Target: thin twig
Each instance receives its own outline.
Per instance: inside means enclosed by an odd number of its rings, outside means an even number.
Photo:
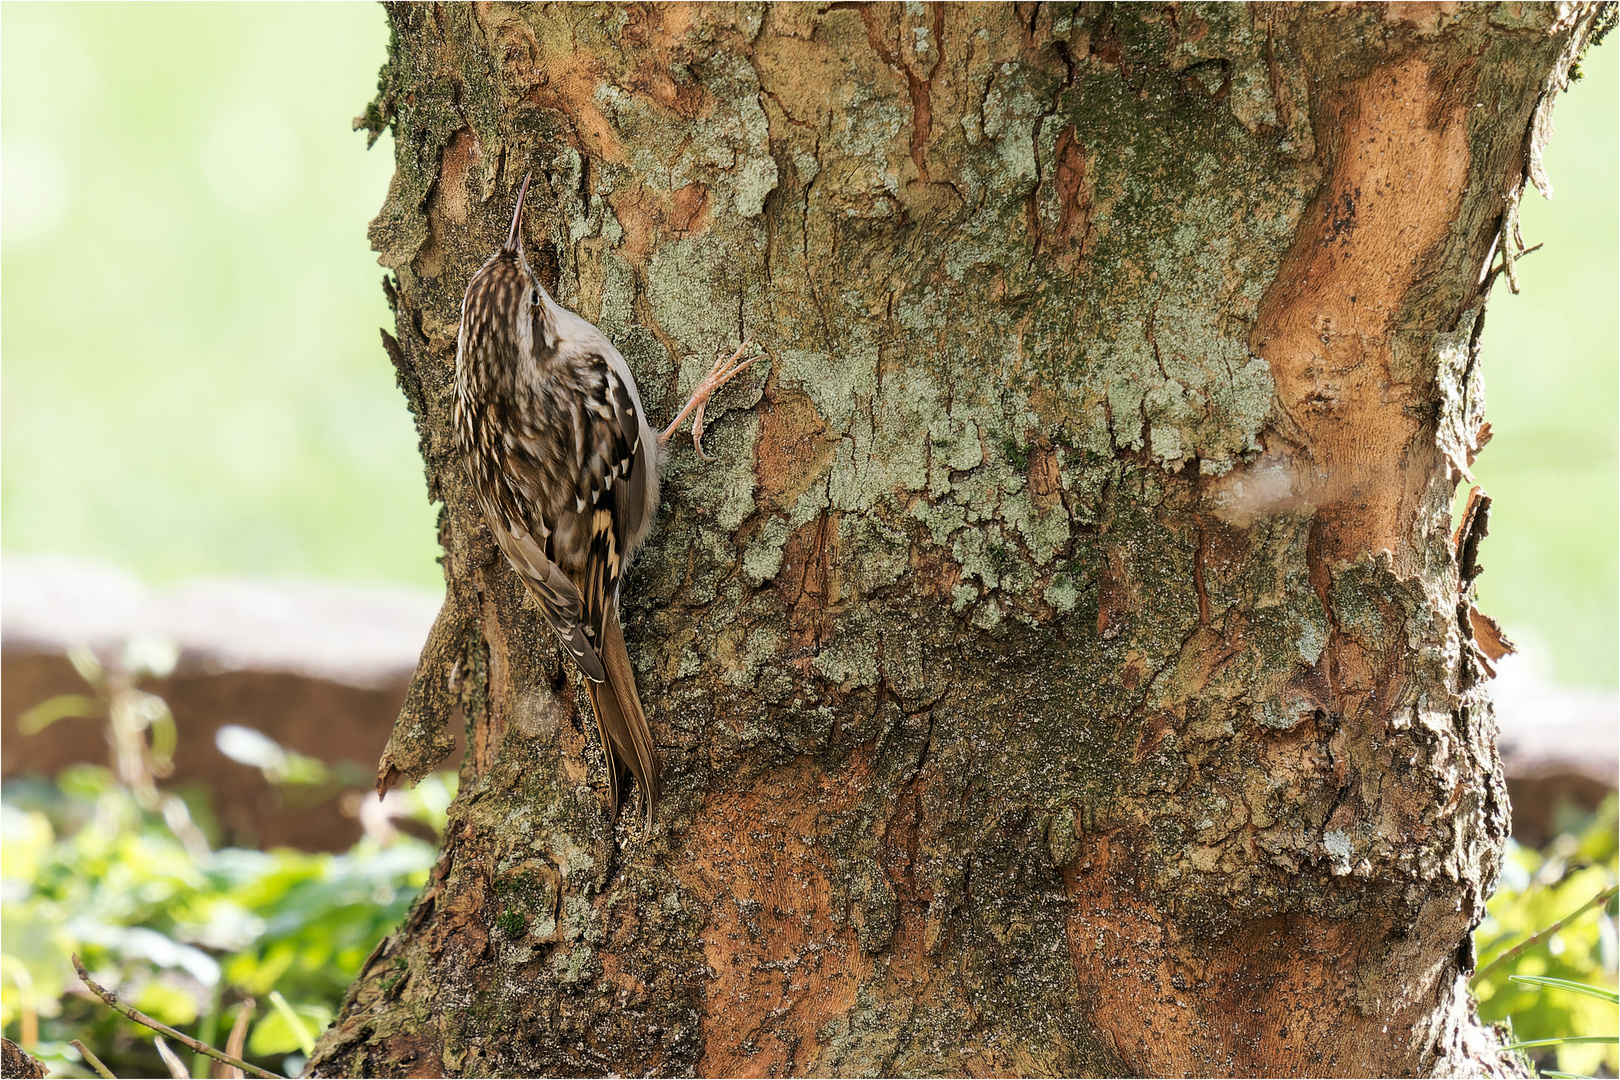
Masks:
[[[108,1068],[82,1041],[76,1039],[70,1041],[70,1045],[74,1047],[85,1061],[97,1075],[105,1080],[117,1080],[116,1076]]]
[[[1522,253],[1524,246],[1519,228],[1518,215],[1523,190],[1522,185],[1509,196],[1500,231],[1503,266],[1508,280],[1511,293],[1517,295],[1520,291],[1515,271],[1513,245],[1516,239]]]
[[[1496,264],[1488,273],[1482,284],[1482,288],[1489,288],[1497,277],[1507,268],[1506,261]],[[1539,243],[1520,251],[1514,259],[1520,259],[1543,248],[1544,244]],[[1510,279],[1510,289],[1514,294],[1518,294],[1516,279]]]
[[[238,1009],[237,1015],[227,1042],[226,1053],[238,1057],[242,1056],[249,1024],[256,1008],[256,1001],[250,997],[245,1000]],[[243,1071],[232,1066],[229,1070],[229,1080],[244,1080]]]
[[[1606,903],[1620,892],[1620,883],[1602,891],[1565,917],[1536,933],[1495,958],[1487,965],[1477,971],[1470,981],[1477,981],[1527,950],[1539,944],[1556,933],[1569,923],[1593,907]]]
[[[194,1050],[266,1080],[287,1080],[279,1074],[268,1071],[222,1052],[155,1020],[119,1001],[116,994],[93,981],[77,954],[71,954],[71,961],[77,973],[86,986],[111,1008],[135,1022],[174,1039]]]

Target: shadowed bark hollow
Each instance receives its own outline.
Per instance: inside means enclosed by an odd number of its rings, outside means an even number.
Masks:
[[[394,131],[398,170],[373,232],[398,324],[384,339],[417,420],[432,499],[440,501],[447,599],[384,757],[385,782],[416,779],[441,761],[463,716],[469,745],[438,868],[408,920],[369,960],[309,1066],[315,1074],[1452,1074],[1513,1072],[1469,1003],[1470,938],[1495,876],[1508,813],[1483,678],[1501,644],[1471,599],[1484,499],[1453,537],[1452,499],[1485,435],[1477,342],[1496,242],[1538,164],[1552,99],[1604,11],[1591,5],[840,5],[392,6],[390,58],[363,126]],[[449,411],[460,300],[471,273],[503,239],[518,183],[532,170],[526,243],[550,289],[620,345],[658,425],[718,353],[752,334],[768,357],[717,399],[709,465],[676,443],[656,533],[624,587],[624,626],[663,763],[664,800],[651,836],[604,805],[605,772],[579,680],[489,539],[452,446]]]

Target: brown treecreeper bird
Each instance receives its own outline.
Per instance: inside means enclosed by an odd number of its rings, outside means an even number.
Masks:
[[[621,762],[641,786],[649,829],[659,790],[658,757],[638,694],[618,616],[619,586],[631,560],[651,528],[659,499],[659,464],[667,442],[687,415],[694,412],[694,447],[702,434],[704,405],[712,393],[753,362],[736,362],[750,342],[713,366],[670,426],[656,436],[648,424],[634,378],[618,350],[597,327],[555,303],[526,262],[521,231],[528,176],[520,187],[508,239],[471,278],[463,302],[456,363],[455,434],[483,515],[498,545],[583,673],[608,767],[610,812],[617,815]]]

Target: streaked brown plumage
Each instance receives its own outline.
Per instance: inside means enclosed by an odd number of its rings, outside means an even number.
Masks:
[[[486,523],[559,639],[583,672],[609,770],[610,807],[617,812],[619,767],[628,766],[642,790],[649,827],[660,788],[656,748],[642,708],[618,618],[618,593],[623,574],[650,530],[659,496],[659,459],[665,443],[683,417],[749,363],[715,365],[671,427],[656,436],[645,418],[635,381],[620,353],[599,329],[554,302],[526,263],[521,234],[522,212],[530,178],[524,177],[507,240],[472,277],[464,297],[456,363],[455,435]]]

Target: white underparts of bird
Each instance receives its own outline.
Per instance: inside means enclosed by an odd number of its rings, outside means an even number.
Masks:
[[[640,787],[649,831],[659,794],[659,757],[637,690],[619,619],[619,588],[629,564],[651,529],[658,505],[660,461],[669,440],[687,415],[694,415],[693,442],[700,457],[704,407],[711,395],[754,361],[742,358],[751,341],[712,367],[668,428],[656,434],[648,424],[634,377],[619,351],[597,327],[553,301],[526,261],[522,235],[523,210],[530,179],[526,176],[519,191],[508,237],[473,276],[464,295],[456,356],[455,436],[478,506],[498,546],[583,676],[608,768],[610,814],[618,812],[620,768],[628,768]]]

